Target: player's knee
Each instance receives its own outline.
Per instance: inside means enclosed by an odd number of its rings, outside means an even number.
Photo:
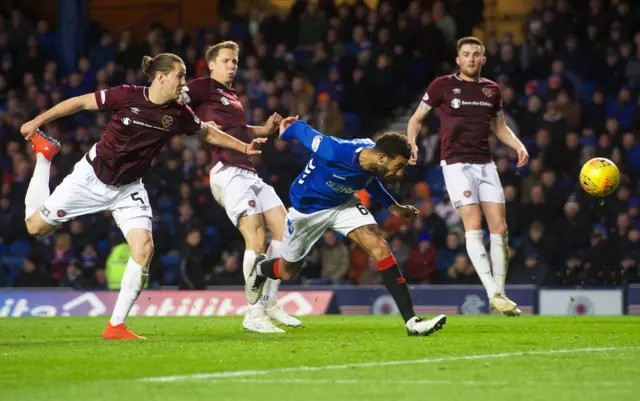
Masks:
[[[28,233],[33,236],[42,236],[47,234],[51,232],[53,228],[52,226],[38,218],[34,216],[30,216],[25,222]]]

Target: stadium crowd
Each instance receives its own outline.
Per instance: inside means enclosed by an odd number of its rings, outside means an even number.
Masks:
[[[217,25],[203,28],[195,37],[154,24],[143,42],[134,43],[130,31],[112,33],[94,26],[87,30],[90,44],[70,75],[64,75],[59,67],[56,30],[17,9],[5,9],[0,19],[0,287],[69,286],[79,288],[111,288],[108,271],[123,269],[129,254],[123,238],[108,213],[75,219],[47,237],[29,238],[24,225],[24,197],[33,166],[33,153],[18,131],[22,123],[63,99],[120,84],[147,85],[140,68],[141,56],[173,51],[184,59],[190,78],[209,74],[203,56],[207,46],[230,39],[241,44],[240,70],[234,86],[244,104],[249,124],[262,125],[270,114],[299,115],[321,132],[339,137],[376,136],[394,119],[413,107],[432,78],[454,71],[455,39],[470,34],[483,10],[471,10],[481,2],[454,0],[450,1],[382,1],[375,10],[358,1],[355,6],[335,6],[334,1],[297,1],[287,13],[269,14],[254,7],[247,16],[228,15]],[[532,158],[529,167],[515,170],[515,154],[492,138],[493,154],[505,192],[510,240],[510,268],[507,283],[549,285],[615,285],[640,281],[640,200],[637,181],[640,176],[640,7],[623,0],[611,5],[606,1],[573,2],[558,0],[550,7],[536,6],[523,24],[523,43],[515,44],[510,34],[485,40],[487,61],[482,75],[501,84],[505,114],[509,123],[525,143]],[[198,140],[175,136],[161,153],[145,182],[154,212],[155,255],[151,267],[150,286],[169,285],[198,289],[211,285],[242,285],[242,238],[212,198],[208,182],[211,156]],[[417,205],[422,216],[412,224],[399,220],[362,197],[384,229],[399,265],[410,283],[479,284],[465,251],[462,221],[447,197],[439,165],[438,120],[432,116],[419,136],[420,157],[417,166],[409,169],[401,182],[388,182],[388,189],[401,202]],[[307,259],[299,284],[381,284],[381,277],[373,259],[332,232],[328,232]],[[62,151],[54,160],[50,184],[55,187],[100,136],[110,116],[82,113],[46,127],[46,133],[62,141]],[[273,137],[255,160],[260,176],[274,187],[286,205],[289,185],[308,160],[305,148]],[[597,156],[612,159],[623,173],[619,189],[607,199],[592,198],[579,188],[578,173],[582,162]]]

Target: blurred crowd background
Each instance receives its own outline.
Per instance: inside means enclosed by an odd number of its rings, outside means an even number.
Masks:
[[[20,125],[63,99],[121,84],[148,85],[140,70],[141,56],[173,51],[184,59],[190,79],[209,74],[203,56],[207,46],[230,39],[241,45],[240,68],[234,87],[242,100],[249,124],[262,126],[270,114],[297,115],[325,134],[343,138],[374,137],[389,127],[404,125],[430,81],[436,76],[455,72],[455,39],[474,33],[483,23],[483,1],[415,1],[343,2],[296,0],[290,8],[275,12],[255,6],[245,13],[234,13],[234,1],[221,2],[220,21],[191,34],[153,23],[145,39],[135,41],[131,31],[110,32],[94,21],[85,26],[85,45],[70,67],[61,65],[60,30],[14,4],[0,9],[0,286],[31,287],[117,288],[130,251],[109,213],[82,217],[60,227],[53,235],[31,239],[24,228],[24,198],[35,161],[30,146],[19,134]],[[637,1],[576,0],[534,1],[515,32],[484,36],[487,60],[482,75],[501,84],[507,122],[525,143],[532,159],[527,168],[515,169],[516,154],[491,137],[492,150],[507,199],[510,268],[507,283],[546,285],[617,285],[640,281],[640,200],[637,181],[640,176],[640,8]],[[242,238],[210,195],[208,180],[210,154],[198,139],[172,137],[144,181],[153,207],[155,252],[151,268],[149,287],[168,286],[202,289],[209,285],[242,285]],[[431,115],[419,137],[420,159],[401,181],[387,183],[388,190],[401,202],[417,205],[422,215],[413,224],[397,219],[360,194],[383,227],[396,258],[409,283],[479,284],[465,251],[463,227],[459,216],[447,197],[439,164],[438,120]],[[338,284],[355,285],[381,284],[376,264],[363,251],[332,231],[326,233],[306,260],[306,267],[296,282],[302,285]],[[109,115],[84,112],[46,126],[46,133],[62,141],[62,150],[53,163],[50,188],[54,188],[101,136]],[[287,205],[289,185],[307,161],[308,153],[301,145],[271,138],[254,161],[261,177],[273,186]],[[597,156],[612,159],[623,173],[619,190],[603,200],[590,197],[579,188],[578,175],[582,162]]]

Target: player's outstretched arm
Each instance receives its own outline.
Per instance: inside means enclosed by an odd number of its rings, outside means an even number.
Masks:
[[[417,137],[419,133],[422,128],[422,123],[426,118],[430,112],[431,109],[425,105],[421,103],[416,110],[412,116],[409,120],[407,129],[407,133],[409,141],[411,145],[412,149],[411,159],[409,161],[409,165],[415,165],[417,161],[418,154],[418,150],[416,142]]]
[[[261,154],[260,146],[267,140],[264,138],[257,138],[252,141],[251,144],[247,144],[241,141],[213,126],[208,124],[205,124],[207,128],[201,135],[202,139],[206,142],[213,145],[229,149],[234,150],[243,154],[252,155]]]
[[[353,156],[353,147],[347,146],[339,140],[330,136],[326,136],[313,128],[303,121],[298,121],[297,117],[288,117],[282,120],[280,127],[280,137],[284,140],[290,140],[297,139],[307,148],[313,153],[326,160],[351,163]]]
[[[98,110],[98,104],[94,93],[84,95],[75,97],[66,100],[58,104],[35,118],[34,119],[23,124],[20,131],[26,140],[30,140],[36,132],[39,127],[57,119],[84,110]]]
[[[517,151],[518,157],[518,162],[517,167],[524,167],[528,162],[529,156],[525,147],[513,132],[506,124],[503,113],[499,112],[494,118],[492,122],[497,138],[508,146]]]
[[[262,137],[267,137],[271,135],[277,131],[283,119],[284,118],[277,113],[273,113],[266,122],[264,126],[254,126],[248,125],[249,130],[253,138]]]

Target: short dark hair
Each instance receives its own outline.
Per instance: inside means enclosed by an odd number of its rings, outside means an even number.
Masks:
[[[392,159],[398,156],[401,156],[406,159],[409,160],[411,156],[411,147],[406,136],[398,132],[387,132],[382,135],[376,140],[376,144],[374,148],[376,151],[384,154]]]
[[[230,41],[225,41],[209,47],[206,52],[205,58],[208,62],[215,61],[221,49],[230,49],[235,52],[239,52],[239,46],[236,42]]]
[[[472,36],[467,36],[469,37],[464,37],[459,39],[457,42],[457,53],[459,53],[462,46],[468,44],[477,45],[481,47],[481,51],[483,55],[485,51],[485,46],[481,40],[477,38]]]

